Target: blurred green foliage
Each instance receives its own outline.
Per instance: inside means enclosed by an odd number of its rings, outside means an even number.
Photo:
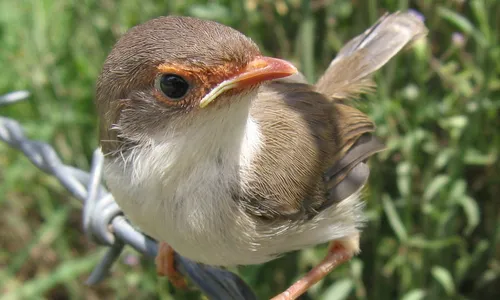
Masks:
[[[97,146],[96,121],[93,100],[94,83],[105,57],[117,38],[133,25],[160,15],[177,14],[213,19],[238,29],[253,38],[266,54],[290,59],[313,81],[347,40],[363,31],[385,12],[412,8],[422,13],[430,30],[428,39],[391,61],[376,77],[379,89],[356,103],[378,124],[378,134],[388,145],[389,149],[372,160],[372,175],[366,196],[369,221],[362,236],[362,253],[312,288],[304,299],[334,300],[339,299],[500,299],[500,116],[500,3],[494,0],[380,0],[353,1],[247,0],[226,1],[92,0],[2,0],[0,4],[0,94],[19,89],[29,89],[33,94],[29,101],[2,108],[0,114],[20,119],[30,137],[51,142],[67,163],[87,169],[93,148]],[[200,299],[198,293],[174,291],[164,278],[156,278],[153,263],[128,250],[105,282],[91,289],[82,284],[103,251],[87,240],[81,230],[79,203],[70,197],[56,181],[37,170],[20,154],[0,143],[0,299]],[[288,255],[264,265],[238,268],[239,272],[263,299],[281,291],[321,259],[327,248],[321,246]]]

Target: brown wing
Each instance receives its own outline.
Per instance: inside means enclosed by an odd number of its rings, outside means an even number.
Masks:
[[[373,154],[383,149],[383,145],[372,134],[375,128],[367,116],[350,105],[345,99],[356,97],[361,93],[370,91],[374,86],[370,76],[403,48],[418,38],[426,34],[427,30],[421,20],[409,13],[395,13],[383,17],[364,33],[347,43],[315,86],[295,82],[304,82],[300,78],[284,80],[273,83],[262,89],[251,110],[251,115],[258,123],[262,131],[262,139],[264,146],[252,170],[248,170],[250,177],[248,184],[244,189],[244,197],[248,210],[255,215],[272,220],[278,218],[301,218],[314,216],[318,211],[344,199],[360,189],[365,183],[369,174],[369,169],[365,162]]]
[[[367,147],[357,142],[360,137],[373,131],[374,126],[367,116],[355,109],[341,102],[333,102],[327,97],[315,91],[313,86],[305,84],[285,82],[275,82],[262,89],[251,109],[251,116],[259,125],[263,147],[256,158],[253,169],[247,172],[249,180],[243,191],[248,210],[255,215],[271,219],[282,217],[291,218],[310,217],[342,195],[352,191],[354,180],[350,174],[354,167],[380,148]],[[363,185],[367,175],[361,174],[363,179],[357,188]],[[338,192],[330,192],[327,190],[335,191],[337,186],[343,189]],[[351,182],[349,186],[340,184],[343,182]],[[358,151],[348,151],[355,147]]]

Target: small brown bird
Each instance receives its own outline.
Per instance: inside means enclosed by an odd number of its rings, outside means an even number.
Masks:
[[[339,264],[347,260],[359,251],[359,233],[364,221],[360,193],[370,173],[365,161],[384,146],[372,135],[375,127],[365,114],[352,107],[349,99],[374,88],[370,75],[411,42],[426,34],[426,28],[418,18],[409,13],[397,13],[385,16],[363,34],[350,41],[338,54],[316,85],[307,84],[292,64],[282,60],[263,56],[254,42],[236,30],[214,22],[187,17],[170,16],[154,19],[131,29],[117,43],[106,60],[97,83],[96,100],[100,121],[100,143],[106,156],[105,177],[114,197],[130,221],[144,232],[162,243],[157,261],[159,271],[166,273],[176,282],[172,249],[191,260],[215,266],[232,266],[264,263],[288,252],[332,241],[328,255],[318,266],[275,299],[295,299]]]

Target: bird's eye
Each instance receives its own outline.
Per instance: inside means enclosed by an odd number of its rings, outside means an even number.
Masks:
[[[158,77],[157,84],[157,88],[162,91],[164,95],[173,100],[179,100],[185,96],[189,88],[189,84],[186,80],[179,76],[174,74],[164,74]]]

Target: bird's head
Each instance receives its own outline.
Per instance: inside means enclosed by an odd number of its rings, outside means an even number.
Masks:
[[[131,29],[118,41],[107,58],[97,82],[96,93],[97,106],[100,119],[100,133],[104,153],[115,150],[117,139],[124,138],[137,141],[153,136],[159,132],[185,127],[207,115],[217,118],[221,116],[214,111],[227,109],[235,105],[249,106],[250,100],[257,92],[257,88],[267,81],[288,76],[297,72],[294,66],[283,60],[263,56],[254,42],[236,30],[215,22],[186,17],[169,16],[154,19]]]

